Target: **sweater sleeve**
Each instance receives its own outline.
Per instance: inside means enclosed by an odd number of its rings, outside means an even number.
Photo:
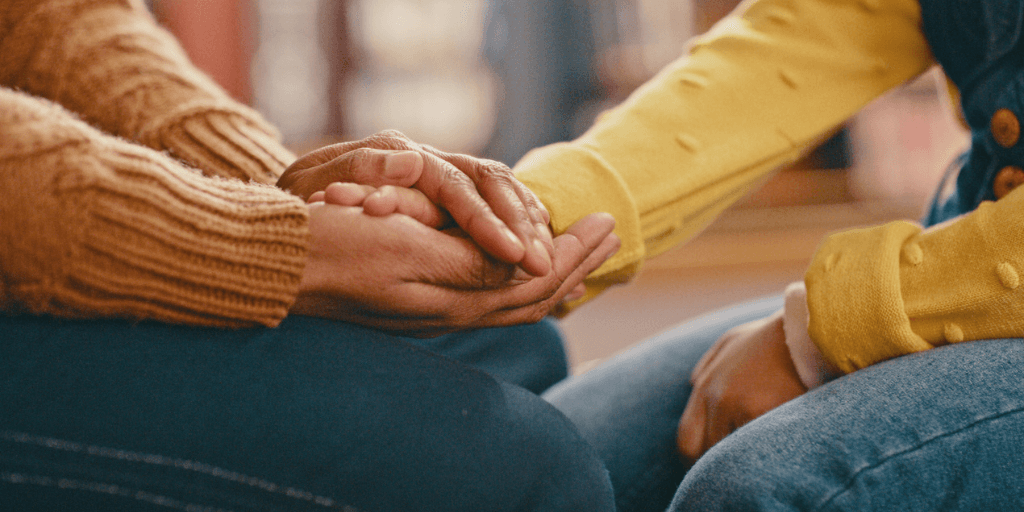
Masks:
[[[890,358],[947,344],[972,340],[1019,337],[1024,330],[1021,272],[1024,267],[1024,231],[1020,227],[1020,212],[1024,210],[1024,191],[1015,191],[996,202],[983,202],[977,209],[955,220],[924,230],[916,224],[900,222],[832,235],[818,250],[806,275],[810,316],[809,331],[823,355],[843,371],[850,372]]]
[[[271,186],[206,176],[157,152],[99,132],[56,104],[0,87],[0,215],[0,310],[9,314],[27,313],[76,318],[116,317],[215,326],[275,325],[285,316],[298,291],[308,244],[308,210],[301,200]]]
[[[920,9],[917,0],[758,0],[747,3],[693,43],[690,52],[657,75],[616,108],[604,114],[579,140],[534,150],[516,166],[517,176],[535,191],[551,212],[553,229],[559,234],[588,213],[607,210],[615,216],[622,249],[589,278],[587,300],[614,283],[631,278],[644,260],[695,235],[734,201],[742,197],[780,166],[794,160],[877,96],[927,70],[934,63],[920,26]]]
[[[174,38],[157,25],[139,0],[11,0],[0,3],[0,84],[55,101],[104,131],[169,153],[212,176],[232,177],[272,184],[295,157],[280,144],[277,132],[254,111],[231,99],[219,86],[192,65]]]

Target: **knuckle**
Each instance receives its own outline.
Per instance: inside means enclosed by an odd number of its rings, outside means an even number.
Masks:
[[[484,181],[495,182],[511,186],[512,178],[511,171],[506,167],[495,162],[481,164],[478,169],[479,180]]]
[[[413,149],[418,149],[415,143],[400,131],[393,129],[387,129],[370,136],[365,140],[368,145],[382,149],[398,150]]]
[[[525,318],[526,322],[531,323],[535,323],[541,321],[549,312],[551,308],[549,301],[545,301],[534,306],[531,306],[528,311]]]
[[[488,168],[492,169],[496,172],[499,172],[508,175],[513,175],[510,167],[504,163],[499,161],[488,159],[481,159],[481,165]]]

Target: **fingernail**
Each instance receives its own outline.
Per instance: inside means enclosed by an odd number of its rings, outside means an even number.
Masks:
[[[534,253],[535,251],[547,264],[548,271],[550,268],[551,254],[546,246],[539,240],[534,240],[532,245]]]
[[[525,247],[521,240],[508,228],[504,226],[502,226],[501,230],[506,238],[512,243],[519,249],[525,250]]]
[[[564,300],[570,302],[578,300],[582,298],[586,293],[586,286],[576,288],[565,296]]]
[[[390,154],[385,157],[384,176],[388,178],[401,178],[409,175],[414,167],[418,164],[420,157],[418,153],[411,151],[402,152]]]

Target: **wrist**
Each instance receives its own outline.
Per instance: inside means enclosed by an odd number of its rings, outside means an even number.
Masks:
[[[807,304],[807,293],[805,284],[801,281],[790,284],[786,289],[783,319],[783,328],[785,335],[785,340],[795,367],[802,383],[809,389],[817,387],[837,377],[842,374],[833,365],[826,360],[809,335],[809,312]]]

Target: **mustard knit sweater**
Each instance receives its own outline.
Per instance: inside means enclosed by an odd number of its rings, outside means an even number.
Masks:
[[[173,38],[155,24],[139,0],[0,0],[0,197],[0,311],[80,318],[115,317],[218,326],[276,325],[286,314],[297,293],[308,244],[308,212],[302,201],[270,185],[295,157],[280,145],[273,129],[253,111],[236,102],[191,65]]]
[[[783,164],[793,161],[874,98],[929,69],[934,63],[922,27],[918,0],[751,0],[697,41],[689,52],[603,117],[580,140],[532,151],[516,167],[517,175],[548,205],[557,234],[591,211],[611,211],[623,248],[590,277],[588,298],[636,274],[643,260],[693,236],[736,199],[743,196]],[[806,274],[811,337],[826,359],[848,373],[882,360],[952,342],[1024,335],[1024,291],[1019,274],[1024,267],[1024,241],[1017,226],[1024,207],[1024,192],[1018,190],[946,226],[922,232],[917,224],[901,222],[834,235],[823,243]]]

